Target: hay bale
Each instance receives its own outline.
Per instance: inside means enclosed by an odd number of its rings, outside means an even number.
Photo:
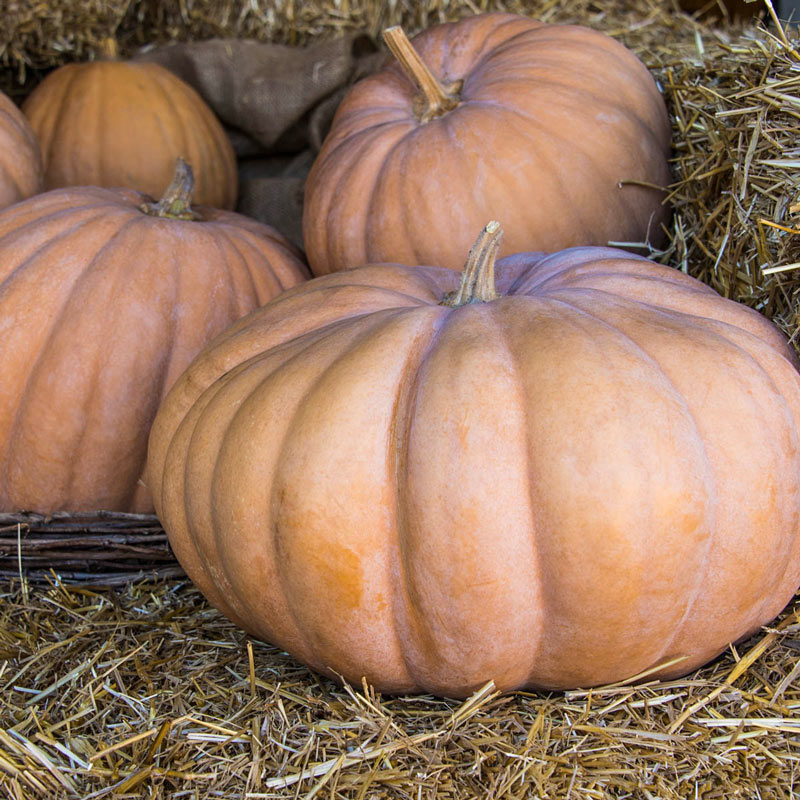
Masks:
[[[174,5],[144,0],[51,0],[16,0],[5,17],[10,35],[0,49],[7,89],[20,98],[50,69],[64,62],[95,57],[105,36],[117,35],[124,56],[145,45],[222,36],[298,44],[351,31],[365,31],[375,37],[389,24],[402,24],[412,33],[429,25],[480,11],[500,9],[528,14],[547,22],[585,24],[618,38],[640,56],[662,84],[673,120],[674,176],[670,198],[675,210],[668,248],[652,257],[678,267],[709,284],[724,295],[756,308],[784,329],[798,348],[798,274],[791,265],[800,262],[800,150],[794,141],[800,97],[797,51],[779,26],[769,1],[763,10],[773,24],[772,32],[754,26],[707,24],[679,11],[674,0],[623,0],[558,3],[553,0],[432,0],[423,4],[404,0],[388,4],[371,0],[330,0],[303,4],[288,0],[191,0]]]
[[[675,210],[670,246],[661,258],[714,287],[719,293],[755,308],[784,329],[798,348],[798,284],[800,265],[800,154],[796,133],[800,106],[800,55],[783,33],[754,32],[734,38],[698,31],[695,52],[684,50],[676,60],[654,69],[665,88],[673,119],[674,181],[669,199]]]
[[[3,11],[7,34],[0,43],[0,65],[8,69],[2,85],[17,96],[25,93],[44,71],[70,61],[91,59],[100,53],[102,41],[109,36],[117,37],[123,57],[141,47],[173,41],[198,41],[216,37],[249,38],[260,41],[299,45],[351,31],[367,33],[376,39],[385,27],[401,23],[410,34],[436,23],[487,10],[503,10],[522,13],[550,22],[586,24],[622,37],[656,27],[670,34],[654,44],[658,50],[669,49],[669,38],[693,31],[694,23],[679,10],[676,0],[612,0],[601,2],[583,0],[560,4],[551,0],[432,0],[422,3],[406,0],[387,3],[376,0],[315,0],[306,3],[295,0],[188,0],[178,3],[163,3],[152,0],[15,0]]]

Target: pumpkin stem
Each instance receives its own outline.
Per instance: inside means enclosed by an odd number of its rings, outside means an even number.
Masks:
[[[422,59],[411,43],[401,26],[393,26],[383,31],[383,37],[388,48],[399,63],[405,73],[421,91],[422,95],[415,98],[414,112],[422,123],[443,115],[460,104],[460,99],[458,94],[464,81],[458,81],[443,87]]]
[[[191,209],[191,202],[194,185],[194,177],[192,169],[189,164],[179,157],[176,162],[175,172],[171,182],[158,202],[145,202],[140,206],[140,210],[149,215],[174,219],[191,220],[198,219],[198,215]]]
[[[440,304],[456,308],[470,303],[487,302],[498,298],[495,281],[495,263],[503,231],[499,223],[491,220],[484,228],[469,253],[462,275],[460,287],[457,291],[448,294]]]
[[[118,42],[113,36],[103,38],[101,42],[100,47],[100,58],[103,60],[117,60],[119,55]]]

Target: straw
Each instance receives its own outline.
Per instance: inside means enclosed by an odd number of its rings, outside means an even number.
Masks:
[[[248,637],[207,604],[190,583],[170,581],[132,583],[123,589],[94,590],[55,584],[35,590],[26,602],[16,580],[0,596],[0,717],[0,796],[35,798],[85,797],[300,798],[363,800],[367,798],[636,798],[753,797],[792,798],[800,759],[800,601],[790,606],[775,624],[683,679],[555,693],[523,692],[501,695],[489,682],[467,700],[382,696],[367,686],[341,686],[308,670],[285,653]]]
[[[646,673],[629,683],[563,693],[519,692],[499,696],[489,683],[468,700],[382,696],[368,686],[341,686],[310,671],[286,654],[248,637],[213,609],[178,572],[155,520],[31,516],[6,520],[0,533],[0,695],[0,795],[15,798],[305,798],[319,800],[480,798],[651,799],[796,797],[800,768],[800,600],[796,599],[773,624],[683,679],[659,683]],[[800,262],[800,67],[796,31],[777,23],[774,7],[763,7],[769,29],[725,24],[718,28],[679,13],[672,4],[642,0],[574,3],[534,2],[332,0],[314,3],[208,0],[167,4],[130,0],[89,2],[18,0],[3,18],[9,33],[0,48],[6,83],[21,98],[48,68],[93,55],[106,35],[116,32],[125,55],[141,44],[222,35],[298,44],[350,30],[365,30],[376,38],[385,26],[402,23],[411,34],[428,24],[491,8],[524,11],[550,22],[582,22],[619,37],[644,60],[663,88],[673,124],[673,181],[668,195],[674,211],[667,247],[651,256],[683,270],[774,320],[797,344]],[[76,552],[92,553],[93,568],[67,564]],[[170,578],[141,578],[154,570],[176,570]]]

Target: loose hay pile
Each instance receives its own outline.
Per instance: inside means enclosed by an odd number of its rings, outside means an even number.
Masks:
[[[675,682],[554,695],[521,693],[498,698],[488,686],[466,704],[423,698],[379,698],[359,687],[345,690],[319,678],[273,648],[248,640],[182,579],[129,585],[122,591],[89,585],[36,584],[3,577],[0,586],[0,792],[12,798],[101,797],[514,798],[788,798],[797,796],[800,777],[800,598],[767,630],[688,678]],[[115,30],[126,52],[150,42],[235,34],[295,44],[357,28],[375,35],[387,24],[402,22],[410,31],[476,10],[505,7],[553,22],[580,22],[616,35],[646,62],[663,86],[672,113],[675,150],[671,242],[657,257],[705,281],[725,295],[755,307],[786,330],[799,350],[800,294],[800,41],[776,28],[711,27],[679,14],[668,2],[487,3],[483,1],[275,3],[210,0],[172,4],[125,0],[90,3],[17,1],[3,20],[9,32],[0,46],[6,88],[21,97],[47,67],[94,53],[102,37]],[[33,535],[20,569],[41,580],[43,564],[33,562]],[[9,545],[1,566],[6,575],[19,573],[19,554]],[[66,574],[71,567],[52,553],[52,564]],[[149,566],[164,566],[161,554]]]
[[[123,592],[57,585],[42,590],[9,585],[0,597],[0,700],[6,730],[0,730],[0,794],[13,798],[341,798],[406,798],[434,800],[445,798],[660,798],[796,798],[800,779],[799,602],[768,630],[684,680],[561,694],[521,693],[498,697],[488,685],[468,701],[378,697],[361,687],[341,688],[312,674],[288,656],[246,637],[207,605],[188,583],[162,583],[132,585]]]

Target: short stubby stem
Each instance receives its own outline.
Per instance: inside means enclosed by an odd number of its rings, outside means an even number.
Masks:
[[[173,179],[158,202],[144,202],[139,208],[148,215],[174,219],[189,220],[195,220],[199,218],[191,207],[191,203],[194,186],[194,177],[192,169],[182,158],[178,158]]]
[[[119,57],[119,50],[117,40],[112,36],[104,38],[100,44],[99,53],[100,59],[106,61],[116,61]]]
[[[405,73],[422,92],[415,100],[414,111],[420,122],[425,122],[443,115],[458,106],[461,102],[459,94],[463,82],[459,81],[445,86],[440,83],[415,49],[402,28],[397,25],[384,30],[383,37],[389,49]]]
[[[499,223],[491,220],[484,228],[469,253],[463,272],[459,289],[445,296],[440,304],[454,308],[473,303],[489,302],[498,298],[495,281],[495,264],[503,231]]]

